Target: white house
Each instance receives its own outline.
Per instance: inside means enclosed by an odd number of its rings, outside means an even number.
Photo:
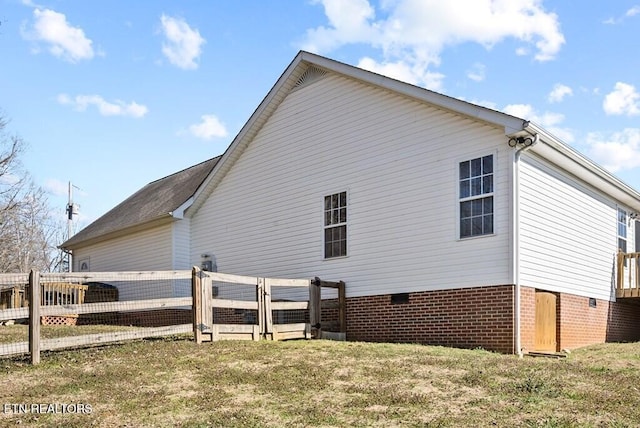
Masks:
[[[504,352],[539,350],[553,351],[607,341],[640,339],[640,307],[615,296],[615,258],[619,248],[628,253],[635,251],[635,216],[640,210],[639,193],[534,123],[302,51],[293,60],[223,155],[197,167],[206,175],[192,192],[183,193],[179,207],[164,210],[162,218],[118,226],[120,205],[97,221],[109,233],[90,233],[94,223],[62,245],[74,254],[74,269],[80,269],[85,259],[90,270],[186,269],[201,262],[203,253],[214,257],[220,272],[279,277],[316,277],[347,282],[347,338],[351,340],[404,341],[493,349]],[[123,247],[138,249],[123,253]],[[152,195],[153,188],[140,191]]]

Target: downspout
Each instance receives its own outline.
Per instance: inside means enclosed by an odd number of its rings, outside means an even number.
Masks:
[[[523,357],[521,338],[521,297],[520,270],[520,207],[519,184],[519,163],[522,153],[535,145],[539,140],[539,135],[536,133],[533,138],[525,137],[514,137],[509,140],[509,145],[512,147],[522,146],[514,153],[513,170],[512,193],[513,197],[512,212],[512,219],[513,249],[512,260],[513,280],[515,288],[514,293],[514,313],[515,345],[516,351],[519,357]],[[522,128],[526,130],[528,123],[527,121]]]

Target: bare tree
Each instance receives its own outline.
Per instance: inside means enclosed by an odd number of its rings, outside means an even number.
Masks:
[[[0,114],[0,272],[27,272],[32,269],[43,271],[55,270],[58,257],[56,243],[59,238],[60,223],[55,221],[50,211],[47,195],[43,189],[35,185],[20,163],[20,156],[24,150],[25,145],[22,139],[5,131],[7,122]]]
[[[20,156],[24,150],[25,144],[23,140],[17,136],[8,134],[5,130],[7,122],[0,112],[0,211],[11,211],[17,203],[18,196],[24,185],[24,174],[20,160]]]

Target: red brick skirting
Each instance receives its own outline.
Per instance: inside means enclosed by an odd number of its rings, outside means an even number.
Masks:
[[[598,299],[591,300],[587,297],[564,293],[556,293],[557,298],[556,321],[556,327],[557,351],[576,348],[606,342],[617,342],[636,341],[640,340],[640,305],[636,301],[619,299],[615,302]],[[535,350],[535,288],[521,287],[521,324],[522,346],[527,351]]]
[[[403,342],[428,344],[467,348],[480,348],[508,353],[513,353],[513,285],[504,285],[450,290],[445,290],[409,293],[405,295],[394,295],[393,300],[397,303],[392,303],[392,295],[384,295],[347,298],[347,340],[382,342]]]

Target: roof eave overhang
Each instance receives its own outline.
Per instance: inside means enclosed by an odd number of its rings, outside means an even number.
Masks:
[[[542,144],[537,144],[532,147],[531,151],[565,170],[605,194],[610,196],[627,207],[640,213],[640,193],[582,154],[558,139],[539,126],[533,123],[527,123],[523,130],[533,135],[538,134]]]
[[[193,196],[186,201],[174,210],[173,212],[169,213],[173,218],[178,219],[183,219],[185,214],[185,211],[193,204],[194,198]]]
[[[368,71],[307,52],[301,52],[302,60],[332,71],[415,99],[422,102],[426,102],[451,111],[495,125],[504,127],[505,134],[511,134],[520,131],[527,122],[520,118],[495,110],[477,105],[455,98],[400,81],[383,75]]]

